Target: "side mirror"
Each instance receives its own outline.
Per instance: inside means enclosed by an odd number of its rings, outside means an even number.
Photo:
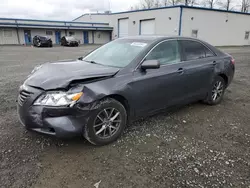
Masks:
[[[143,62],[141,66],[141,69],[145,70],[148,69],[159,69],[160,68],[160,64],[158,60],[147,60]]]

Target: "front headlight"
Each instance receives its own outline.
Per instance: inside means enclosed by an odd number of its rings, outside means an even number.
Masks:
[[[83,94],[83,92],[76,93],[58,92],[48,92],[48,93],[41,95],[34,103],[34,105],[52,106],[66,106],[75,104],[80,98]]]

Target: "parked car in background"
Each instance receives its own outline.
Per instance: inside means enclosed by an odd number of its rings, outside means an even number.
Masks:
[[[79,46],[80,43],[81,42],[72,36],[63,36],[61,39],[61,45],[64,46]]]
[[[40,47],[51,47],[53,46],[51,38],[50,38],[46,36],[42,36],[36,35],[35,37],[34,35],[33,42],[33,46]]]
[[[163,109],[178,105],[182,105],[201,100],[210,105],[215,105],[221,102],[225,91],[233,79],[235,68],[235,61],[233,57],[198,39],[181,37],[142,36],[117,39],[97,49],[86,56],[74,61],[51,63],[47,63],[35,68],[31,74],[20,88],[18,100],[18,114],[23,125],[29,130],[59,137],[69,137],[83,135],[91,144],[102,145],[110,143],[119,138],[128,123],[139,118],[146,117]]]

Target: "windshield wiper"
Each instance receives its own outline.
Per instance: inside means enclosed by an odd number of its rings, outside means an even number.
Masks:
[[[91,61],[87,60],[83,60],[83,61],[94,64],[103,65],[92,60]]]
[[[96,64],[104,66],[113,67],[120,68],[122,68],[118,66],[108,65],[95,62],[97,61],[90,60],[92,61],[88,60],[81,60],[83,61],[94,64]]]
[[[99,64],[97,62],[93,61],[84,60],[83,57],[80,57],[77,59],[83,61],[94,64]]]
[[[94,61],[91,61],[83,60],[89,63],[95,64],[99,64],[98,63]]]

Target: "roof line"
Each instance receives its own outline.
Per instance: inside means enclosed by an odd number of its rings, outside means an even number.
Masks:
[[[118,12],[114,13],[110,13],[111,15],[114,14],[131,13],[136,12],[149,11],[163,9],[175,8],[183,6],[181,5],[175,5],[173,6],[168,6],[155,8],[145,9],[136,10],[126,11]]]
[[[47,25],[37,24],[33,24],[17,23],[0,23],[0,27],[1,25],[3,26],[19,28],[20,27],[43,27],[52,28],[50,27],[57,28],[83,28],[104,29],[108,29],[112,30],[114,28],[112,27],[105,27],[89,26],[77,26],[61,25]]]
[[[73,21],[73,22],[78,19],[82,17],[82,16],[91,15],[107,15],[116,14],[114,13],[84,13],[86,14],[81,14],[83,15],[79,16],[71,21]]]
[[[250,15],[250,13],[246,13],[238,11],[226,10],[222,9],[210,8],[203,7],[191,6],[187,6],[181,5],[182,7],[190,9],[197,9],[210,11],[221,12],[231,13],[238,14],[246,15]]]
[[[51,20],[47,20],[31,19],[27,19],[11,18],[0,18],[0,20],[8,20],[23,21],[30,21],[45,22],[60,23],[71,23],[86,24],[94,24],[99,25],[97,24],[102,25],[109,25],[109,23],[104,23],[98,22],[94,23],[96,22],[81,22],[65,21],[61,21]]]
[[[250,13],[245,13],[237,11],[225,10],[221,9],[209,8],[203,7],[191,6],[179,5],[176,5],[172,6],[168,6],[155,8],[145,9],[136,10],[128,11],[118,12],[112,13],[106,14],[108,13],[87,13],[80,16],[74,19],[73,21],[78,19],[82,17],[83,16],[92,14],[90,15],[110,15],[119,14],[128,13],[139,12],[148,11],[164,9],[175,8],[181,7],[183,8],[196,9],[212,11],[222,12],[231,13],[246,15],[250,15]]]
[[[83,15],[76,17],[78,18],[76,18],[71,21],[74,21],[82,17],[83,16],[85,15],[83,13]]]

